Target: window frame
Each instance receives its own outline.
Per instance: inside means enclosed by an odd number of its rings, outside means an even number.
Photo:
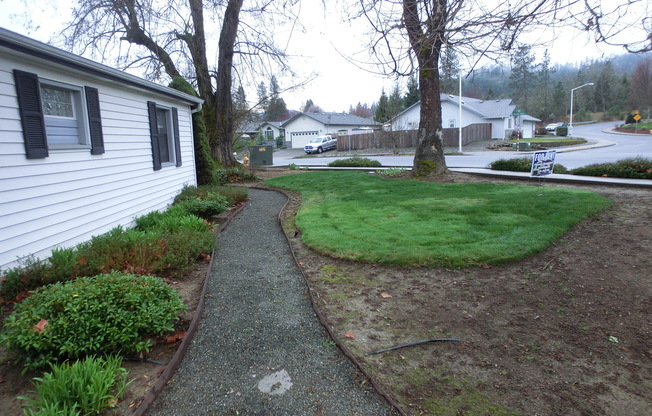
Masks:
[[[157,129],[159,129],[159,150],[161,157],[161,161],[162,167],[171,166],[176,164],[174,148],[174,136],[172,118],[172,108],[167,106],[158,105],[156,106],[157,116]],[[162,159],[163,155],[161,151],[162,149],[160,126],[158,125],[160,113],[165,115],[165,130],[167,154],[169,155],[169,160],[165,161]]]
[[[84,87],[49,79],[39,78],[39,87],[42,93],[43,86],[49,86],[71,92],[73,114],[72,118],[56,116],[46,114],[44,106],[44,100],[41,93],[41,104],[43,107],[43,116],[46,129],[46,138],[49,148],[53,150],[87,149],[91,149],[89,121],[86,105],[84,105]],[[74,119],[77,127],[77,143],[53,143],[48,135],[48,120],[56,120],[59,119]]]
[[[37,74],[13,68],[14,82],[25,148],[25,158],[30,159],[43,159],[49,157],[49,150],[41,94],[40,80]],[[83,93],[80,110],[86,115],[84,130],[88,134],[89,146],[91,155],[100,155],[105,153],[102,125],[102,121],[98,89],[90,86],[82,86]]]
[[[153,167],[155,171],[160,170],[165,167],[175,166],[178,167],[182,166],[182,162],[180,144],[180,133],[178,119],[178,111],[176,107],[158,104],[153,101],[148,101],[147,104],[152,152]],[[161,145],[160,141],[161,139],[158,128],[158,110],[164,111],[171,117],[166,117],[167,145],[171,160],[163,162],[161,158]]]

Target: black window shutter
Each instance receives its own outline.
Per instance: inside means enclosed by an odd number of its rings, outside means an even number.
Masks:
[[[14,69],[14,77],[18,101],[27,159],[36,159],[45,158],[49,155],[47,141],[43,112],[41,103],[39,82],[36,74],[26,72]]]
[[[149,120],[151,143],[152,147],[153,165],[155,171],[162,169],[159,142],[159,138],[157,122],[156,107],[156,103],[148,100],[147,104],[148,108]]]
[[[178,167],[182,166],[181,154],[180,139],[180,132],[178,118],[178,112],[177,108],[173,107],[172,109],[173,123],[174,137],[174,141],[176,157],[176,166]]]
[[[96,155],[105,153],[100,107],[98,89],[87,86],[84,87],[89,120],[91,148],[91,154]]]

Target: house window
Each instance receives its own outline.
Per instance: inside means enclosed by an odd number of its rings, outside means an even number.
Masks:
[[[177,109],[159,105],[155,102],[147,101],[150,130],[154,170],[159,170],[166,166],[181,166],[181,154],[178,115]]]
[[[510,117],[508,120],[508,129],[512,129],[512,120]]]
[[[159,148],[161,163],[166,164],[174,162],[173,155],[173,136],[171,124],[170,110],[165,108],[157,107],[156,111],[157,115],[157,126],[159,138],[158,144]]]
[[[456,124],[456,120],[454,119],[449,119],[449,128],[453,128],[457,126],[454,125]]]
[[[48,144],[52,149],[85,148],[90,148],[87,130],[88,123],[82,99],[82,88],[48,81],[40,80],[40,86],[41,100]]]
[[[27,159],[37,159],[49,157],[49,148],[58,149],[90,148],[91,154],[97,155],[105,153],[98,89],[87,86],[81,87],[50,80],[42,80],[36,74],[14,69],[14,79]]]
[[[268,140],[273,140],[274,138],[274,134],[272,129],[270,128],[272,127],[267,127],[267,129],[265,131],[265,139]]]

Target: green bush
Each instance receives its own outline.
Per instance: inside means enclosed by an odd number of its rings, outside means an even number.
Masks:
[[[357,156],[345,159],[339,159],[331,162],[326,166],[333,167],[380,167],[382,166],[379,161],[361,157]]]
[[[532,167],[532,156],[523,156],[523,157],[507,159],[500,159],[493,162],[489,165],[492,170],[510,171],[519,172],[530,172]],[[554,173],[564,174],[570,171],[564,166],[560,164],[555,164],[553,168]]]
[[[548,135],[548,132],[545,127],[538,127],[536,130],[536,135],[539,136],[544,136]]]
[[[143,231],[136,229],[123,230],[119,227],[111,232],[94,238],[77,246],[79,276],[86,276],[109,272],[113,270],[124,270],[141,274],[170,274],[176,276],[183,273],[203,254],[211,252],[215,242],[215,236],[202,219],[192,216],[180,217],[188,223],[179,222],[175,217],[164,218],[153,230]]]
[[[122,354],[137,353],[150,350],[151,341],[144,336],[172,331],[178,314],[186,308],[177,293],[159,278],[150,276],[138,276],[126,273],[113,272],[108,274],[79,278],[73,281],[45,286],[33,292],[31,296],[15,306],[15,310],[5,321],[0,340],[29,368],[41,367],[64,360],[102,354]]]
[[[219,194],[208,193],[206,200],[198,197],[190,198],[178,203],[179,207],[180,206],[190,214],[203,218],[208,219],[213,216],[218,215],[226,211],[228,204],[227,198]]]
[[[570,172],[575,175],[586,176],[593,176],[638,179],[652,179],[652,158],[636,157],[621,160],[613,163],[594,164],[574,169]]]
[[[493,170],[509,171],[522,172],[531,172],[532,158],[527,156],[523,156],[523,157],[507,159],[500,159],[495,161],[490,164],[490,168]]]
[[[37,415],[96,415],[113,406],[122,395],[130,382],[127,382],[127,370],[121,367],[121,357],[111,356],[106,358],[98,357],[88,357],[82,361],[52,366],[51,372],[47,372],[41,377],[34,378],[37,398],[19,396],[18,398],[25,401],[25,416]]]
[[[229,183],[260,181],[259,177],[253,173],[245,169],[235,167],[237,168],[221,169],[216,170],[217,184],[221,185]]]
[[[177,276],[182,275],[202,254],[211,253],[215,242],[215,236],[205,222],[198,217],[185,215],[177,218],[160,213],[151,213],[138,219],[140,225],[133,229],[125,230],[121,227],[117,227],[106,233],[79,244],[73,249],[55,250],[48,262],[31,260],[3,274],[4,281],[0,292],[5,299],[12,299],[22,292],[35,289],[46,284],[70,280],[83,276],[91,276],[116,270],[127,271],[142,274],[153,274]]]
[[[564,137],[568,136],[568,127],[566,126],[560,126],[556,128],[556,135],[559,136]]]
[[[214,198],[215,193],[225,197],[228,202],[228,206],[233,206],[248,199],[248,192],[246,188],[240,187],[212,185],[199,186],[201,187],[188,186],[184,187],[180,193],[175,197],[174,202],[176,204],[190,199],[197,198],[208,200]]]

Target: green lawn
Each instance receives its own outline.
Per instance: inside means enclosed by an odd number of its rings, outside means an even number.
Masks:
[[[266,181],[268,185],[297,191],[302,194],[302,205],[297,215],[296,224],[301,229],[303,242],[317,251],[344,259],[397,265],[448,266],[460,267],[518,260],[544,249],[574,224],[610,205],[610,200],[594,193],[540,186],[477,184],[444,184],[388,179],[366,173],[345,171],[341,172],[308,172],[303,174],[283,176]]]

